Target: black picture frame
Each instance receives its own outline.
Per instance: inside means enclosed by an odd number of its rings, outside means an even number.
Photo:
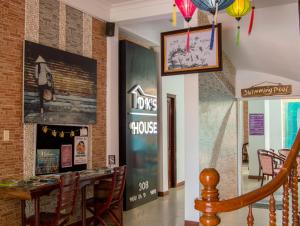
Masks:
[[[222,62],[222,24],[219,23],[215,28],[216,37],[214,41],[214,48],[211,50],[209,49],[210,37],[212,26],[208,25],[172,31],[166,32],[161,33],[161,75],[166,76],[182,74],[188,74],[206,72],[218,71],[222,71],[223,67]],[[170,68],[168,65],[168,59],[169,53],[167,52],[168,38],[170,43],[170,37],[178,36],[178,39],[172,40],[173,43],[177,45],[173,50],[172,55],[181,54],[184,58],[186,55],[186,50],[185,50],[187,35],[188,30],[190,30],[190,49],[191,53],[197,57],[192,61],[198,60],[198,62],[202,61],[201,65],[194,65],[183,67],[182,63],[172,66],[177,68]],[[204,60],[212,60],[215,59],[215,64],[206,64]],[[198,33],[198,31],[199,35],[193,39],[193,36]],[[209,53],[214,56],[207,58]],[[201,43],[201,44],[196,47],[197,43]],[[200,51],[198,56],[196,51]],[[186,58],[186,63],[190,59]],[[201,32],[203,36],[201,40]],[[200,59],[198,58],[200,55]]]

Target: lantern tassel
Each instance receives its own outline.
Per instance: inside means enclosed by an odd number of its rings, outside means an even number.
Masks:
[[[300,31],[300,0],[298,0],[298,10],[299,24],[299,33]]]
[[[214,45],[215,31],[215,24],[213,20],[212,27],[211,35],[210,46],[210,50],[212,50]]]
[[[172,17],[172,23],[173,27],[176,27],[177,23],[177,14],[176,9],[176,5],[174,2],[173,6]]]
[[[187,34],[187,38],[186,47],[186,51],[189,52],[190,52],[190,29],[188,29]]]
[[[248,35],[251,35],[252,30],[254,21],[255,13],[255,6],[252,6],[252,9],[250,21],[248,32]],[[300,25],[300,22],[299,23]]]
[[[214,23],[217,24],[218,12],[219,8],[218,10],[219,6],[219,4],[217,1],[216,6],[216,10],[214,16]],[[299,0],[299,1],[300,1],[300,0]]]
[[[240,44],[240,26],[238,26],[237,29],[236,41],[236,45],[239,46]]]

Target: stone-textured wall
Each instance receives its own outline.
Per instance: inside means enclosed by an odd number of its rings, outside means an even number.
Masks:
[[[1,165],[0,172],[0,178],[28,178],[34,174],[35,154],[35,139],[34,141],[36,126],[33,124],[22,124],[23,68],[23,45],[24,39],[45,45],[65,50],[82,55],[95,58],[98,62],[97,107],[97,123],[94,125],[89,125],[90,137],[89,136],[90,149],[88,167],[97,166],[105,166],[106,160],[106,51],[105,23],[94,19],[90,16],[68,6],[57,0],[0,0],[0,51],[1,55],[0,62],[0,73],[1,77],[0,84],[1,89],[0,102],[0,161]],[[20,201],[9,199],[0,199],[0,226],[20,226]],[[52,201],[56,198],[54,193],[50,198],[44,198],[40,201],[42,210],[53,208],[56,203]],[[3,142],[2,134],[4,129],[10,130],[10,142]],[[72,223],[80,218],[80,205],[78,205],[76,216],[72,219]],[[27,213],[32,212],[32,205],[28,201]]]
[[[25,7],[24,0],[0,0],[0,91],[0,167],[0,178],[17,178],[21,179],[23,175],[23,135],[22,112],[22,80],[23,78],[22,73],[23,57],[22,59],[24,34],[24,17]],[[20,202],[16,200],[6,199],[0,199],[0,226],[19,226],[20,212]],[[10,130],[10,141],[6,142],[3,141],[3,130]]]
[[[199,131],[200,165],[201,170],[209,167],[216,168],[220,174],[221,178],[219,188],[221,198],[233,197],[237,195],[237,143],[237,106],[235,98],[235,80],[236,72],[234,67],[227,55],[223,51],[223,68],[222,72],[204,73],[199,74]],[[208,19],[206,14],[200,13],[198,15],[198,20],[200,25],[204,25],[209,23]]]

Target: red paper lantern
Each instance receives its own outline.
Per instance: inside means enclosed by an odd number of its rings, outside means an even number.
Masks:
[[[189,22],[191,19],[196,9],[196,7],[192,2],[191,0],[175,0],[175,2],[181,13],[186,21],[187,22]]]
[[[196,7],[191,0],[175,0],[175,2],[180,11],[184,18],[187,23],[191,20],[194,13],[195,13]],[[190,37],[190,32],[188,28],[187,41],[186,49],[188,53],[189,52],[189,48],[190,44],[189,45]]]

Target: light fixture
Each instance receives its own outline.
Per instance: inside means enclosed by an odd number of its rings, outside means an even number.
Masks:
[[[229,6],[226,10],[227,14],[233,17],[238,21],[237,31],[236,42],[237,46],[239,46],[240,40],[240,27],[239,22],[243,16],[244,16],[250,12],[251,6],[250,0],[235,0],[233,4]]]
[[[189,45],[190,39],[190,30],[189,23],[192,18],[193,14],[195,13],[196,7],[193,3],[192,0],[175,0],[175,2],[185,20],[188,24],[187,40],[186,47],[186,51],[189,52],[190,48],[190,43]]]

